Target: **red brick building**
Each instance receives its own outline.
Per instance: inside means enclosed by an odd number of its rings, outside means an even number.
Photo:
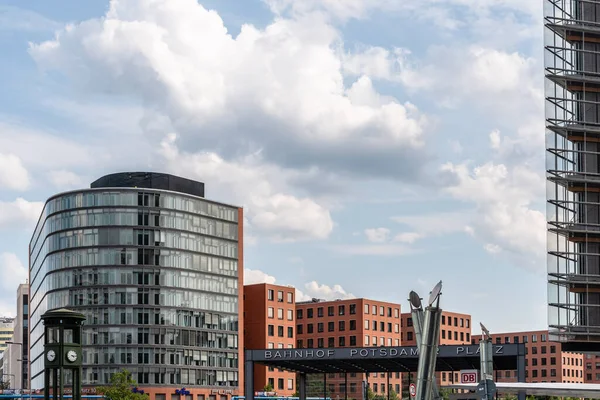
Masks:
[[[326,301],[316,300],[296,304],[296,331],[298,348],[360,347],[377,346],[399,346],[401,342],[401,305],[397,304],[365,299],[359,299]],[[348,397],[352,399],[361,397],[362,380],[367,380],[374,394],[385,395],[389,389],[401,392],[401,373],[390,373],[389,380],[390,388],[387,389],[388,376],[384,373],[372,373],[367,376],[363,374],[348,374]],[[334,397],[343,397],[345,393],[345,379],[344,374],[328,374],[327,379],[328,396]]]
[[[295,289],[291,287],[267,284],[244,285],[244,340],[245,348],[250,349],[279,348],[293,348],[296,342],[295,325]],[[278,395],[287,396],[293,395],[296,389],[296,377],[294,373],[282,371],[269,367],[256,365],[254,373],[254,383],[255,391],[261,391],[269,384]]]
[[[584,383],[584,377],[583,354],[562,352],[560,343],[548,341],[548,331],[527,331],[525,332],[516,332],[491,334],[493,344],[526,343],[526,381],[531,383],[542,382]],[[495,371],[497,382],[517,382],[516,370],[511,371]],[[472,337],[472,344],[477,344],[481,339],[481,334]]]
[[[439,345],[448,345],[471,344],[471,316],[467,314],[456,313],[443,311],[441,323]],[[411,313],[402,313],[402,329],[401,340],[402,346],[416,346],[416,339],[414,335],[414,330]],[[437,373],[437,380],[440,385],[447,385],[460,380],[459,372],[442,371]],[[404,383],[405,391],[408,384],[408,374]],[[417,374],[413,373],[411,379],[413,381]]]

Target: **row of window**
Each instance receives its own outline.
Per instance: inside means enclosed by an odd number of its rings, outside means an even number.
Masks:
[[[505,336],[504,337],[498,336],[492,336],[492,340],[495,340],[495,344],[511,344],[511,336]],[[525,335],[521,336],[516,335],[512,337],[512,343],[516,344],[520,343],[520,339],[522,339],[522,343],[529,343],[529,336]],[[539,335],[535,334],[530,335],[531,339],[531,343],[535,343],[538,342],[538,336]],[[540,342],[547,342],[547,334],[540,334]],[[475,341],[472,342],[475,344]]]
[[[274,325],[268,325],[268,336],[273,337],[275,336],[275,329]],[[284,337],[284,334],[285,330],[284,326],[278,326],[277,329],[277,336],[280,337]],[[287,337],[290,338],[294,338],[294,334],[293,327],[287,327]]]
[[[282,308],[278,308],[277,311],[277,319],[282,320],[284,319],[284,314],[285,312],[286,317],[288,321],[292,321],[293,319],[293,309],[289,309],[285,310]],[[271,319],[275,319],[275,311],[274,307],[268,307],[267,312],[267,317]]]
[[[386,322],[373,320],[373,321],[368,320],[364,320],[364,329],[369,330],[385,332],[387,326],[387,332],[392,333],[392,326],[393,328],[393,333],[400,333],[400,324],[397,323],[393,324],[389,322],[387,324]]]
[[[464,328],[470,328],[470,320],[467,318],[452,317],[450,316],[442,315],[441,324],[441,325],[445,325]],[[406,321],[407,321],[407,327],[409,327],[413,326],[413,324],[412,317],[408,317]]]
[[[277,390],[293,390],[295,389],[294,384],[294,379],[290,378],[286,380],[283,378],[278,378],[277,381],[277,386],[275,386],[275,382],[274,378],[270,377],[269,379],[268,377],[268,384],[272,387]],[[283,385],[285,381],[287,381],[287,386]]]
[[[134,364],[138,365],[145,364],[151,364],[169,366],[190,366],[224,368],[238,368],[238,357],[237,352],[197,351],[178,349],[154,348],[145,348],[141,347],[133,349],[131,348],[84,348],[82,350],[82,361],[84,365],[103,365],[110,366],[111,364],[124,365]]]
[[[379,316],[384,316],[398,318],[400,317],[400,309],[396,308],[380,306],[379,309]],[[297,308],[297,319],[303,319],[306,309],[306,318],[314,318],[314,308],[309,307],[305,309],[303,308]],[[369,304],[365,304],[364,309],[364,313],[367,314],[378,315],[378,308],[375,304],[370,308]],[[340,316],[346,315],[346,305],[342,304],[337,306],[337,315]],[[355,315],[357,312],[357,304],[349,304],[348,307],[349,315]],[[327,306],[327,316],[331,317],[336,315],[336,311],[335,306]],[[325,317],[325,307],[317,307],[317,318]],[[372,313],[369,312],[371,309]]]
[[[316,338],[316,348],[353,346],[357,346],[357,338],[354,334],[350,336],[341,336],[337,337],[337,345],[336,342],[336,337],[331,337],[327,338],[327,346],[325,346],[325,338]],[[364,346],[400,346],[400,339],[389,338],[364,335]],[[309,338],[308,340],[300,339],[296,340],[297,348],[304,348],[306,342],[306,348],[315,348],[315,338]]]
[[[346,320],[340,320],[337,324],[337,331],[342,332],[346,331]],[[349,320],[348,323],[348,330],[353,331],[357,329],[357,320]],[[331,321],[327,323],[327,332],[334,332],[336,327],[335,322]],[[306,325],[306,334],[310,334],[314,333],[314,324],[310,323]],[[325,327],[324,323],[317,323],[317,332],[321,333],[325,332]],[[297,334],[300,335],[304,334],[304,324],[297,324]]]
[[[287,299],[287,303],[289,304],[293,304],[294,302],[294,294],[291,292],[286,292],[285,294]],[[278,291],[277,294],[277,301],[280,302],[284,302],[284,292],[282,291]],[[268,289],[268,301],[274,301],[274,290],[270,289]]]

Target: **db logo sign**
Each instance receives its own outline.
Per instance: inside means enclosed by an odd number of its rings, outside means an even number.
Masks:
[[[477,383],[477,379],[478,371],[476,370],[464,370],[460,372],[460,378],[461,376],[460,382],[463,384],[472,384]]]
[[[409,393],[411,397],[415,397],[416,395],[416,385],[413,383],[412,382],[409,386]]]

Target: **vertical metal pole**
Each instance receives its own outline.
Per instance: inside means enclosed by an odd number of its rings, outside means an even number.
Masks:
[[[413,327],[415,335],[417,346],[420,350],[422,344],[422,340],[424,317],[424,313],[422,308],[414,308],[413,306],[411,313],[413,320]],[[437,400],[440,398],[439,390],[435,374],[432,378],[431,389],[433,398]]]
[[[245,400],[254,400],[254,363],[251,358],[251,351],[247,350],[246,353],[246,359],[244,367],[244,390]]]
[[[306,400],[307,396],[306,391],[306,373],[299,373],[298,377],[299,379],[298,383],[299,389],[299,400]]]
[[[525,376],[525,370],[526,372],[525,363],[525,358],[524,349],[523,351],[519,351],[517,358],[517,372],[518,382],[524,382],[526,381]],[[526,400],[526,395],[525,391],[519,391],[518,394],[518,400]],[[525,347],[523,344],[523,348]]]
[[[324,376],[323,387],[324,391],[323,394],[323,398],[326,399],[327,397],[327,374],[325,373],[322,375]]]
[[[345,377],[345,388],[344,399],[347,400],[348,400],[348,374],[346,371],[344,375]]]
[[[390,400],[390,376],[389,378],[390,371],[386,372],[387,382],[387,400]]]

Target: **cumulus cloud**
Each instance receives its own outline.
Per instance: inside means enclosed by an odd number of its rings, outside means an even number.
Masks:
[[[23,165],[20,158],[13,154],[6,154],[0,153],[0,188],[12,190],[20,190],[18,191],[26,190],[30,185],[30,179],[28,171]]]
[[[442,168],[456,177],[457,182],[446,190],[456,198],[476,205],[475,216],[470,222],[468,231],[484,242],[484,248],[491,253],[506,251],[518,256],[522,260],[519,264],[537,272],[541,272],[546,248],[546,223],[544,214],[534,208],[534,203],[543,197],[544,189],[544,177],[525,166],[508,167],[502,164],[487,163],[471,168],[465,164],[446,164]]]
[[[386,228],[369,228],[365,230],[365,234],[367,238],[370,242],[377,243],[385,242],[389,236],[390,230]]]
[[[17,254],[4,252],[6,253],[0,253],[0,269],[2,272],[2,278],[0,281],[0,316],[10,316],[14,317],[16,314],[16,290],[19,284],[25,283],[28,278],[28,273],[27,269],[16,255]]]
[[[253,232],[260,233],[278,241],[286,241],[327,238],[333,229],[333,222],[328,210],[311,199],[296,197],[286,193],[285,172],[279,168],[261,163],[261,160],[254,157],[248,157],[239,162],[228,162],[215,153],[208,152],[191,154],[182,151],[177,147],[175,135],[170,135],[161,143],[160,154],[165,162],[166,169],[172,173],[185,176],[209,183],[207,190],[211,198],[224,199],[228,202],[243,206],[247,225]]]
[[[44,205],[44,202],[32,202],[18,197],[14,202],[0,202],[0,229],[5,228],[18,228],[31,229],[35,224],[39,218]]]
[[[71,171],[65,170],[53,170],[48,173],[48,177],[55,186],[59,188],[75,188],[83,186],[83,181],[80,176]]]
[[[347,292],[342,286],[338,285],[329,286],[324,284],[320,284],[314,280],[305,284],[302,291],[296,287],[296,301],[309,301],[313,298],[317,298],[327,300],[343,299],[356,298],[353,294]],[[274,276],[270,275],[259,270],[245,269],[244,272],[244,285],[262,283],[275,284],[279,284]]]
[[[343,55],[338,51],[341,41],[340,33],[322,18],[298,19],[278,18],[263,29],[245,24],[236,38],[229,35],[219,15],[192,0],[167,0],[157,1],[133,0],[126,3],[112,0],[105,18],[89,20],[60,31],[54,40],[30,46],[30,51],[41,67],[58,70],[88,90],[113,93],[141,99],[152,114],[167,118],[188,151],[214,151],[230,161],[242,153],[259,151],[265,161],[298,168],[322,167],[339,172],[416,179],[418,168],[428,159],[423,155],[427,121],[415,106],[379,94],[368,77],[363,76],[346,87],[342,68]]]

